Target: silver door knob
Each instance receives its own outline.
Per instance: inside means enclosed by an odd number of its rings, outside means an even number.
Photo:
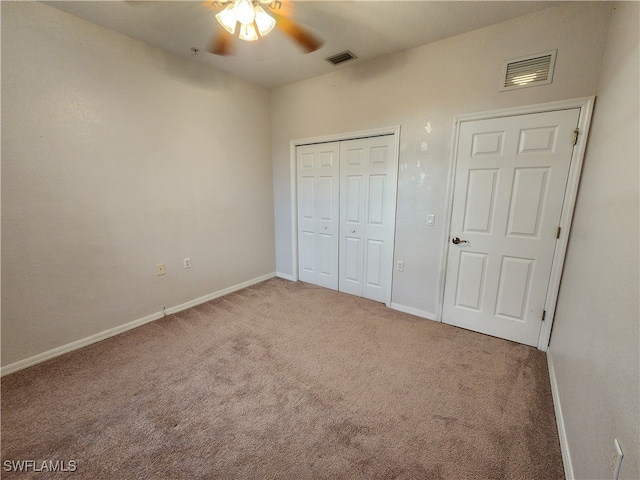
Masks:
[[[469,243],[469,242],[465,240],[461,240],[459,237],[455,237],[452,239],[452,243],[458,245],[456,244],[465,243]]]
[[[355,233],[357,231],[354,229],[353,228],[352,233]]]
[[[326,225],[322,227],[324,228],[322,229],[325,229],[326,231],[327,227]]]

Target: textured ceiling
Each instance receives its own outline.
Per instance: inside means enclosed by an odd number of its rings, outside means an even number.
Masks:
[[[283,2],[293,18],[325,41],[323,48],[307,55],[286,36],[277,30],[256,42],[250,43],[236,39],[233,44],[234,55],[223,57],[212,55],[206,51],[219,27],[213,15],[218,11],[205,2],[177,1],[56,1],[43,3],[140,40],[172,53],[198,61],[267,87],[275,87],[326,73],[369,59],[404,50],[524,15],[559,4],[559,2],[525,1],[319,1]],[[345,50],[351,50],[358,58],[339,67],[326,63],[325,58]],[[191,49],[195,47],[201,51],[195,54]]]

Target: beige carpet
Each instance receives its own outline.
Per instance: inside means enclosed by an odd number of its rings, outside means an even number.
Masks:
[[[232,479],[555,479],[564,478],[545,357],[535,349],[399,313],[374,302],[309,285],[273,279],[11,375],[2,378],[2,478],[161,479],[227,478]],[[7,460],[76,461],[76,473],[13,473],[4,471]]]

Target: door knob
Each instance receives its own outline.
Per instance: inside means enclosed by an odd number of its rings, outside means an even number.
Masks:
[[[458,245],[456,244],[465,243],[469,243],[469,242],[465,240],[461,240],[459,237],[455,237],[452,239],[452,243]]]
[[[322,227],[324,228],[322,229],[325,229],[326,231],[327,227],[326,225]]]
[[[354,229],[352,229],[352,233],[355,233],[357,231]]]

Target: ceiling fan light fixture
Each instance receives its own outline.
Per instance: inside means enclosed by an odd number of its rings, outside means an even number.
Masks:
[[[258,34],[253,23],[249,24],[241,24],[240,29],[239,38],[246,41],[254,41],[258,39]]]
[[[234,11],[234,3],[230,4],[215,16],[218,21],[230,34],[234,34],[237,22],[236,15]]]
[[[276,24],[276,20],[272,17],[260,6],[255,6],[255,22],[258,28],[258,30],[261,36],[266,36],[274,28]]]
[[[238,21],[243,25],[248,25],[253,23],[256,16],[256,12],[252,3],[250,0],[235,0],[233,10]]]

